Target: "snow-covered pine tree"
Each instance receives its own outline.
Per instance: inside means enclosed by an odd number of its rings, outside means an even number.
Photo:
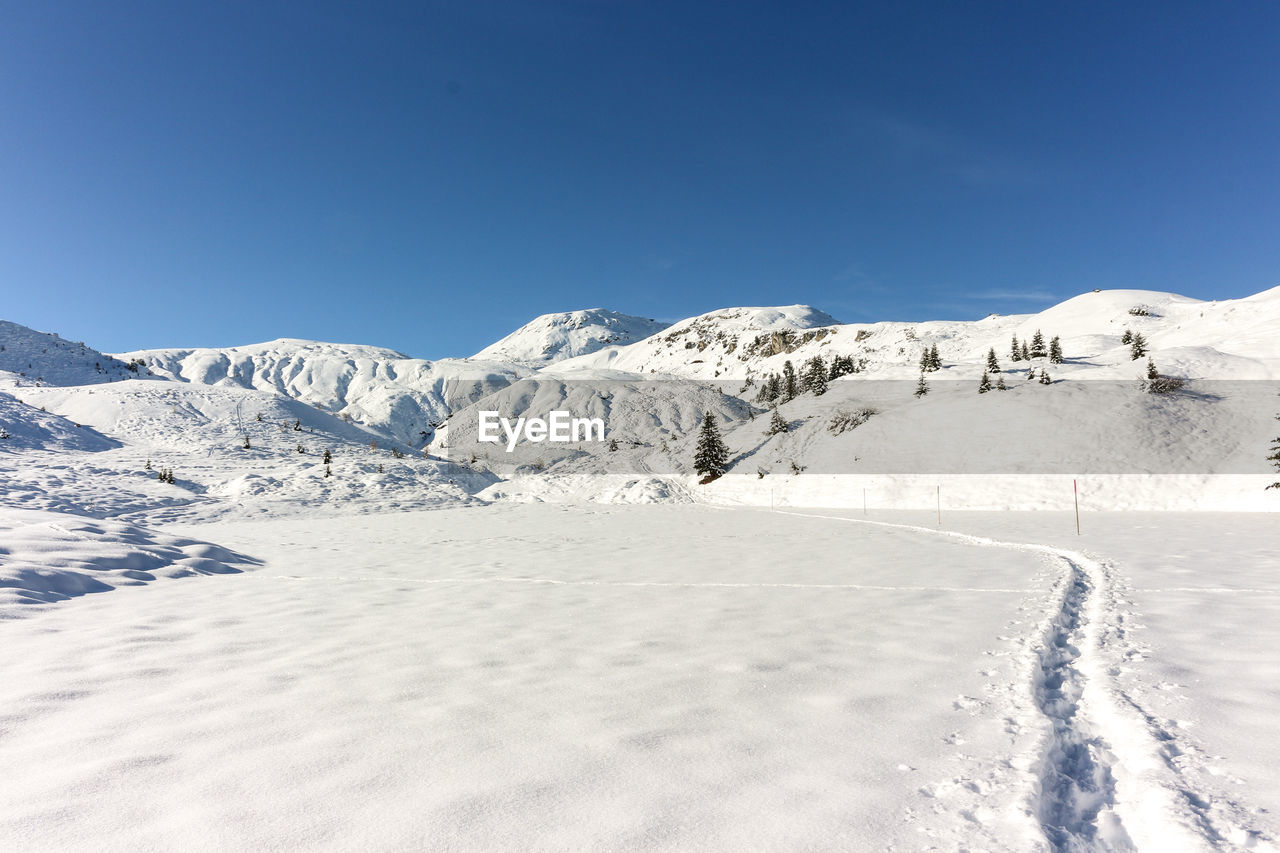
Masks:
[[[1121,337],[1121,344],[1127,345],[1131,344],[1133,340],[1133,332],[1129,329],[1127,327]]]
[[[707,480],[714,479],[724,474],[727,469],[728,451],[720,435],[716,419],[712,412],[707,411],[704,415],[695,452],[694,465],[696,473]]]
[[[999,373],[1000,369],[994,347],[990,347],[987,359],[987,371],[993,373]]]
[[[828,390],[827,377],[827,367],[821,356],[814,356],[810,361],[806,372],[805,381],[806,390],[810,391],[816,396],[822,396]]]
[[[998,376],[996,386],[996,390],[1001,391],[1007,390],[1007,388],[1004,377],[1002,374]]]
[[[1049,357],[1050,363],[1057,364],[1062,364],[1064,360],[1059,336],[1055,336],[1050,340],[1049,351]]]
[[[791,401],[799,392],[796,371],[791,361],[788,360],[784,362],[782,377],[782,399],[785,401]]]
[[[327,466],[331,463],[332,457],[331,451],[327,448],[324,450],[322,462]]]
[[[978,389],[978,393],[984,394],[992,389],[989,373],[984,370]]]
[[[611,438],[607,449],[611,452],[616,452],[620,449],[616,438]]]
[[[1132,337],[1130,350],[1131,360],[1137,360],[1147,354],[1147,344],[1144,337],[1139,333],[1134,333]]]
[[[1021,345],[1021,356],[1022,360],[1027,361],[1031,360],[1031,354],[1027,342],[1023,341]]]
[[[1153,380],[1158,379],[1160,375],[1156,366],[1152,358],[1148,355],[1148,360],[1146,376],[1148,380]]]
[[[1041,331],[1037,329],[1033,336],[1030,349],[1030,355],[1034,358],[1040,358],[1044,357],[1048,354],[1045,345],[1044,339]]]
[[[916,388],[913,395],[918,398],[925,396],[929,393],[929,387],[926,381],[924,372],[921,372]]]
[[[790,429],[786,420],[781,414],[779,410],[775,407],[772,412],[769,426],[765,434],[768,435],[773,435],[786,432]]]
[[[242,448],[246,450],[251,449],[250,438],[248,434],[245,434],[243,440]]]
[[[927,348],[922,351],[919,363],[919,368],[922,374],[931,370],[931,360],[929,351]]]
[[[1052,381],[1048,374],[1046,370],[1042,368],[1040,372],[1039,380],[1040,384],[1047,385],[1052,384]]]
[[[936,371],[941,369],[942,363],[936,343],[930,348],[930,366],[931,370]]]
[[[1010,356],[1012,361],[1016,362],[1021,360],[1021,352],[1016,334],[1016,332],[1012,337]]]

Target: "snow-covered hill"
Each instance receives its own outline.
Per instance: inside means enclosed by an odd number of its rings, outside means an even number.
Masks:
[[[1274,330],[1280,327],[1280,287],[1244,299],[1207,302],[1162,292],[1135,290],[1094,291],[1073,298],[1037,314],[989,316],[977,321],[884,322],[840,325],[834,318],[807,306],[725,309],[676,323],[666,331],[630,346],[614,347],[556,364],[557,376],[606,368],[646,376],[663,375],[705,379],[744,379],[780,371],[787,360],[797,367],[814,356],[849,356],[862,366],[860,378],[906,379],[918,376],[921,353],[937,345],[947,376],[979,377],[988,351],[993,348],[1005,369],[1029,366],[1009,361],[1011,339],[1028,342],[1038,330],[1048,339],[1059,336],[1067,361],[1056,372],[1091,379],[1132,379],[1136,373],[1122,338],[1126,329],[1143,334],[1159,367],[1167,373],[1210,379],[1280,379],[1280,344]]]
[[[669,324],[650,319],[623,314],[599,308],[541,315],[509,335],[478,352],[473,358],[515,363],[531,367],[544,367],[552,363],[598,351],[606,347],[623,346],[642,340],[667,328]]]
[[[13,322],[0,320],[0,385],[15,387],[38,385],[86,385],[138,378],[149,378],[146,369],[126,360],[122,361],[88,347],[85,343],[65,340],[55,333],[40,332]]]
[[[384,348],[280,338],[271,342],[227,348],[145,350],[122,354],[120,358],[141,360],[155,375],[195,384],[250,388],[295,399],[421,449],[435,428],[450,412],[531,373],[527,369],[492,361],[457,359],[426,361]]]

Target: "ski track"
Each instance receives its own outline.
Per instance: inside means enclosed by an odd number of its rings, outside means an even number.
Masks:
[[[1011,713],[1015,720],[1028,693],[1044,733],[1029,805],[1038,819],[1048,849],[1062,853],[1097,851],[1210,851],[1272,848],[1273,839],[1249,827],[1248,811],[1239,803],[1199,794],[1185,775],[1179,757],[1202,754],[1193,744],[1184,743],[1117,683],[1123,664],[1143,659],[1143,650],[1127,637],[1126,583],[1113,564],[1074,551],[1041,544],[1010,542],[923,526],[777,509],[778,514],[883,527],[938,536],[976,546],[1020,550],[1035,554],[1061,569],[1049,614],[1034,633],[1023,640],[1026,682],[1021,701],[1013,693]],[[1241,592],[1246,590],[1200,589],[1207,592]]]

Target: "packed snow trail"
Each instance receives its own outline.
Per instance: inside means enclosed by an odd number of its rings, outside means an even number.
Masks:
[[[1183,744],[1113,680],[1120,662],[1142,658],[1127,640],[1120,588],[1126,584],[1113,565],[1068,549],[1032,543],[1016,543],[929,527],[791,510],[773,510],[779,514],[909,530],[980,546],[1035,552],[1062,566],[1057,605],[1029,642],[1028,689],[1046,732],[1042,748],[1036,811],[1052,851],[1208,851],[1253,848],[1272,840],[1252,828],[1245,810],[1234,802],[1218,802],[1195,791],[1185,778],[1176,759],[1186,751]]]

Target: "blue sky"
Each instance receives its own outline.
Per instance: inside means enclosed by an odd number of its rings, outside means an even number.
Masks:
[[[1150,3],[484,2],[0,2],[0,316],[113,351],[147,347],[235,345],[284,336],[379,344],[428,358],[470,354],[539,313],[598,306],[669,320],[729,305],[811,303],[845,320],[963,318],[1032,311],[1093,287],[1168,289],[1204,299],[1244,296],[1280,282],[1280,3]]]

